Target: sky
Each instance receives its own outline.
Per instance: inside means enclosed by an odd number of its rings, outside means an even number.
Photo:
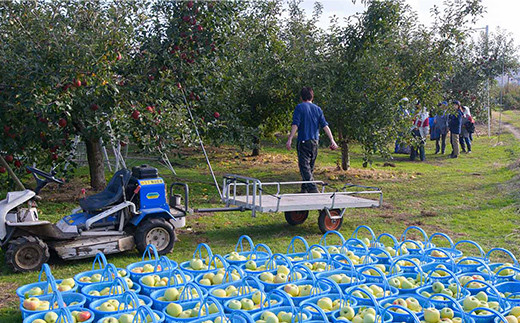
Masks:
[[[520,11],[520,0],[482,0],[482,4],[486,8],[486,12],[472,28],[480,28],[489,25],[489,32],[495,32],[498,27],[512,34],[516,45],[520,45],[520,19],[518,15]],[[363,11],[364,7],[360,4],[360,0],[353,4],[351,0],[321,0],[320,2],[323,6],[323,14],[319,25],[323,28],[328,27],[329,18],[333,15],[340,17],[345,17]],[[442,5],[443,0],[405,0],[418,14],[419,20],[422,24],[429,25],[432,21],[430,10],[435,4]],[[315,0],[303,0],[302,7],[310,14],[312,11]]]

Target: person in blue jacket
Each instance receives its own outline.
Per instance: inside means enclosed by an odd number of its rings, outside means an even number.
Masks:
[[[448,132],[448,117],[446,114],[448,107],[448,102],[444,101],[438,104],[440,110],[438,112],[435,116],[432,124],[431,139],[436,141],[436,147],[435,154],[438,154],[440,151],[443,155],[445,152],[446,143],[446,139]]]
[[[448,125],[450,132],[450,140],[452,148],[452,153],[450,154],[450,158],[458,158],[459,154],[459,135],[461,131],[463,112],[462,107],[459,101],[455,100],[453,103],[453,107],[454,109],[453,114],[450,114],[448,120]]]
[[[314,93],[311,87],[303,87],[300,94],[302,102],[296,106],[293,115],[292,127],[286,145],[286,149],[291,150],[292,140],[297,132],[298,133],[297,144],[298,164],[301,176],[303,181],[314,181],[313,174],[315,162],[318,152],[319,130],[322,128],[331,141],[330,149],[334,150],[338,148],[321,108],[313,103]],[[306,183],[301,186],[302,193],[318,193],[319,191],[314,183]]]

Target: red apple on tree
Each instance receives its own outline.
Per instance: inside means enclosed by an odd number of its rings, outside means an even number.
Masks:
[[[135,110],[134,110],[131,115],[132,118],[136,120],[139,119],[140,113],[139,111]]]
[[[177,85],[178,89],[182,89],[182,87],[181,83],[177,83]]]
[[[190,9],[192,9],[194,4],[193,1],[188,1],[187,3],[187,7]]]
[[[63,118],[61,118],[60,120],[59,118],[58,125],[63,128],[66,127],[67,123],[67,121]]]
[[[99,107],[97,104],[93,103],[90,107],[90,108],[92,111],[96,111],[100,108]]]
[[[14,163],[15,167],[20,168],[22,165],[21,161],[19,160],[15,160]]]
[[[58,155],[54,153],[51,155],[51,159],[53,160],[57,160],[58,159]]]
[[[14,159],[12,155],[6,155],[8,156],[4,156],[6,157],[4,158],[6,162],[11,163]]]
[[[75,79],[73,82],[74,86],[77,87],[81,87],[82,84],[80,80],[79,79]]]
[[[213,116],[218,119],[220,117],[220,113],[218,112],[214,112]]]
[[[6,168],[2,166],[0,166],[0,173],[2,173],[2,174],[6,172]]]
[[[118,61],[122,59],[122,57],[121,53],[118,52],[116,59]]]
[[[153,106],[147,106],[146,109],[148,112],[153,113],[155,112],[155,110]]]

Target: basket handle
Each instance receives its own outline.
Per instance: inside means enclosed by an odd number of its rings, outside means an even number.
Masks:
[[[188,282],[188,279],[186,275],[183,271],[178,268],[173,270],[171,266],[170,269],[168,273],[168,286],[174,286],[186,283]],[[182,280],[182,282],[178,279],[177,275],[180,275]],[[172,280],[175,283],[173,284],[172,285]]]
[[[324,252],[321,253],[325,254],[327,260],[330,260],[330,255],[328,251],[324,246],[316,244],[310,246],[307,252],[307,259],[310,260],[314,260],[313,256],[312,255],[312,250],[315,249],[319,249]]]
[[[285,254],[276,253],[272,255],[267,262],[266,266],[266,270],[274,270],[274,269],[279,266],[276,263],[277,258],[281,258],[285,261],[288,268],[290,268],[292,267],[292,263]]]
[[[46,284],[45,289],[45,294],[49,293],[49,286],[51,291],[56,291],[58,290],[55,279],[51,272],[51,270],[48,264],[44,263],[40,271],[38,278],[38,282],[41,282],[43,274],[46,276],[48,284]]]
[[[376,241],[376,237],[374,231],[368,226],[364,225],[360,225],[354,230],[352,236],[350,237],[361,240],[358,237],[358,232],[362,229],[366,229],[369,233],[371,235],[372,239],[370,240],[372,243]]]
[[[425,274],[421,267],[419,263],[418,263],[410,257],[408,256],[401,256],[394,259],[393,260],[390,265],[389,270],[390,275],[399,273],[396,271],[394,274],[394,270],[398,264],[399,261],[409,261],[416,269],[420,275],[421,279],[421,282],[425,283],[424,282],[424,276]]]
[[[392,257],[389,252],[382,247],[374,247],[370,248],[370,253],[376,255],[376,256],[382,253],[386,255],[388,259],[391,259]]]
[[[145,261],[147,256],[148,258],[148,260],[157,260],[159,257],[157,249],[153,244],[148,244],[146,247],[145,251],[143,253],[142,257],[142,261]],[[152,252],[153,254],[153,259],[152,256]]]
[[[329,234],[335,235],[340,238],[341,242],[340,246],[341,244],[342,246],[345,241],[346,241],[345,239],[341,233],[335,230],[330,230],[332,231],[327,231],[322,237],[319,242],[319,244],[325,247],[329,246],[327,244],[327,238]]]
[[[439,232],[435,232],[437,233],[434,233],[429,237],[428,242],[429,245],[432,245],[432,242],[435,237],[441,237],[445,239],[449,243],[450,247],[450,249],[452,249],[454,248],[454,244],[452,239],[447,235],[443,233]]]
[[[210,315],[209,314],[209,307],[210,303],[211,303],[215,304],[218,310],[218,312],[221,318],[221,322],[227,322],[227,319],[225,315],[225,312],[222,306],[217,300],[217,299],[212,296],[207,296],[201,304],[198,313],[198,318],[202,317],[202,311],[204,307],[206,311],[206,316]],[[199,296],[200,294],[202,298],[202,296],[200,293]]]
[[[196,290],[198,297],[198,298],[202,299],[203,297],[203,293],[198,285],[197,285],[191,281],[187,282],[179,296],[179,300],[180,302],[193,300],[192,289],[192,288]]]
[[[105,268],[104,268],[102,273],[102,277],[101,281],[104,282],[108,282],[113,281],[117,276],[118,278],[118,272],[116,267],[112,264],[106,264]]]
[[[244,278],[246,276],[243,270],[237,266],[235,265],[229,265],[226,269],[224,273],[223,282],[228,282],[228,280],[229,278],[229,282],[233,282],[232,277],[233,270],[236,270],[238,273],[240,277],[240,279]]]
[[[145,305],[140,305],[137,309],[136,313],[133,319],[132,323],[138,323],[145,322],[154,323],[158,323],[158,321],[156,317],[155,318],[155,314],[149,307]],[[152,321],[148,321],[147,319],[147,315],[149,315]]]
[[[384,315],[388,313],[389,309],[394,308],[396,308],[404,311],[410,316],[411,316],[414,321],[414,322],[419,323],[421,322],[414,312],[413,312],[409,309],[399,305],[397,305],[392,304],[385,308],[384,308],[380,316],[381,322],[384,322]]]
[[[308,275],[307,279],[312,280],[314,286],[314,283],[316,280],[315,276],[309,268],[300,263],[298,263],[292,267],[291,268],[289,273],[288,278],[293,282],[297,280],[295,275],[297,271],[302,271]]]
[[[341,267],[345,267],[343,263],[342,263],[337,259],[345,260],[347,263],[349,267],[352,272],[356,272],[355,268],[350,258],[349,259],[346,255],[340,254],[335,254],[337,255],[333,255],[332,258],[334,262]]]
[[[327,316],[323,310],[316,304],[312,303],[308,303],[306,304],[301,306],[300,309],[300,310],[304,308],[304,306],[306,307],[310,307],[317,311],[320,315],[321,316],[320,321],[321,322],[329,323],[331,321],[329,321]]]
[[[425,231],[421,228],[417,226],[408,226],[404,231],[401,237],[402,242],[403,241],[407,240],[407,234],[410,230],[414,229],[418,231],[423,237],[425,246],[425,248],[428,242],[428,236]]]
[[[70,311],[67,307],[60,307],[57,312],[58,316],[56,322],[65,323],[74,323],[75,321]]]
[[[96,270],[96,264],[100,265],[99,266],[99,269],[103,269],[107,264],[108,263],[106,258],[105,255],[101,252],[97,252],[94,260],[92,264],[92,270]]]
[[[205,258],[202,255],[202,249],[205,249],[208,255],[208,257],[210,260],[213,256],[210,246],[204,243],[200,243],[195,250],[193,254],[192,258],[198,258],[202,260]]]
[[[426,278],[426,281],[431,281],[432,279],[432,274],[436,271],[442,271],[448,274],[453,280],[457,285],[457,291],[456,295],[458,295],[460,294],[462,297],[462,287],[459,281],[453,272],[447,269],[443,268],[434,268],[428,272],[428,274]],[[457,296],[457,300],[458,299],[460,298]],[[436,295],[438,294],[433,294]]]
[[[323,283],[330,286],[332,291],[333,288],[340,296],[340,300],[341,298],[342,300],[346,297],[343,296],[345,296],[342,290],[338,284],[330,279],[326,278],[318,278],[317,281],[319,283]]]
[[[512,270],[518,273],[520,273],[520,268],[516,267],[506,266],[508,267],[503,267],[498,270],[494,275],[493,277],[495,281],[499,279],[502,276],[499,276],[499,273],[502,271],[507,269]],[[489,268],[490,267],[486,266],[488,269],[488,272],[491,272],[493,275],[493,273]]]
[[[488,265],[483,259],[475,257],[466,257],[462,258],[455,264],[458,265],[463,261],[465,261],[469,260],[477,262],[484,267],[487,271],[488,275],[489,275],[491,280],[494,281],[495,279],[495,275]]]
[[[120,277],[116,277],[113,281],[110,287],[109,295],[118,295],[117,290],[118,292],[117,287],[122,287],[122,292],[126,292],[131,290],[130,289],[127,283],[124,279]]]
[[[238,248],[240,247],[240,252],[244,252],[245,251],[243,245],[243,240],[245,240],[248,242],[249,246],[249,251],[253,251],[255,246],[251,238],[247,235],[243,235],[241,236],[240,236],[237,243],[235,247],[235,251],[238,252]]]
[[[484,258],[485,257],[485,253],[481,246],[477,243],[471,240],[461,240],[454,244],[454,249],[458,250],[457,249],[457,247],[461,244],[468,244],[472,245],[477,248],[478,252],[479,250],[480,257]]]
[[[396,250],[399,244],[399,243],[396,237],[391,234],[387,233],[382,233],[377,237],[376,241],[380,246],[384,246],[385,245],[381,242],[382,238],[386,237],[390,238],[393,242],[394,244],[393,248]]]
[[[63,308],[67,306],[63,299],[63,298],[61,294],[62,293],[57,290],[55,290],[52,295],[49,309],[58,309]],[[55,303],[58,306],[54,306]]]
[[[504,316],[502,314],[495,310],[490,308],[481,307],[477,307],[468,312],[468,315],[473,313],[477,311],[478,310],[485,310],[492,313],[493,314],[497,317],[503,322],[507,323],[508,322]]]
[[[161,257],[157,260],[156,258],[156,261],[153,273],[157,273],[158,271],[158,265],[161,265],[161,270],[159,271],[164,271],[168,269],[171,269],[173,266],[169,258],[165,256],[159,256]]]
[[[210,259],[210,260],[207,265],[208,271],[213,263],[215,268],[218,268],[218,264],[217,260],[221,262],[223,267],[223,268],[227,268],[229,265],[227,262],[221,255],[217,254],[212,254],[212,256]]]
[[[357,238],[350,238],[345,241],[345,243],[341,247],[347,250],[351,250],[351,248],[348,248],[353,246],[357,247],[357,245],[361,245],[361,249],[362,247],[365,251],[365,253],[368,253],[369,249],[368,248],[364,242]]]
[[[124,305],[124,309],[125,311],[129,310],[129,307],[127,307],[131,304],[133,309],[134,309],[138,308],[140,304],[139,301],[137,294],[133,291],[127,291],[123,293],[122,298],[122,302]]]
[[[294,236],[296,237],[293,237],[289,245],[288,245],[286,254],[293,253],[295,253],[295,242],[300,241],[304,244],[305,249],[305,253],[309,248],[309,246],[307,242],[303,237],[299,236]]]
[[[267,252],[269,257],[271,257],[273,253],[272,252],[270,248],[266,244],[260,243],[254,247],[253,253],[252,251],[249,255],[248,253],[247,259],[249,260],[253,259],[253,255],[257,257],[254,259],[258,259],[258,250],[262,248]]]
[[[516,258],[509,250],[502,248],[493,248],[486,253],[485,257],[486,261],[490,262],[490,258],[489,258],[492,252],[499,251],[501,251],[510,257],[513,261],[514,266],[517,267],[519,266],[518,262]]]
[[[242,282],[241,287],[247,287],[249,291],[252,288],[250,284],[250,281],[254,283],[256,285],[257,289],[263,292],[264,290],[264,286],[260,281],[259,279],[253,276],[246,276],[242,279],[241,284]]]

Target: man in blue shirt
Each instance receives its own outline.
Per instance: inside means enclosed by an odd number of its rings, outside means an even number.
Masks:
[[[454,114],[449,114],[448,125],[450,132],[450,140],[452,148],[452,153],[450,154],[450,158],[458,158],[459,152],[459,134],[461,133],[462,117],[463,116],[462,107],[458,100],[453,101],[453,105],[455,112]]]
[[[314,94],[312,88],[308,87],[304,87],[301,91],[301,97],[302,103],[298,104],[294,110],[291,131],[286,144],[287,149],[291,150],[292,140],[297,131],[298,133],[297,144],[298,162],[300,173],[303,181],[314,181],[313,174],[315,162],[318,150],[319,131],[322,127],[331,142],[330,149],[334,150],[338,148],[321,108],[312,103]],[[317,193],[319,192],[315,184],[312,183],[302,184],[302,193]]]

